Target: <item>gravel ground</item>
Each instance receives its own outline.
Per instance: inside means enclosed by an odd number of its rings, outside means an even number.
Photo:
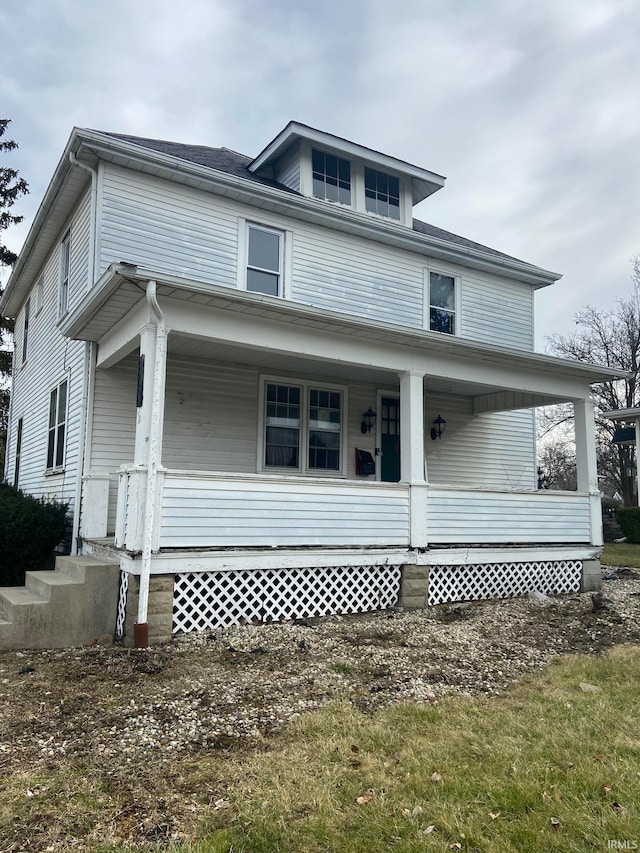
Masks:
[[[640,574],[620,569],[618,578],[603,583],[603,591],[612,601],[606,609],[594,609],[591,594],[576,594],[539,601],[524,598],[446,606],[411,613],[381,612],[360,616],[334,617],[260,626],[248,625],[180,637],[169,645],[144,651],[98,645],[74,650],[7,652],[0,654],[0,773],[7,780],[18,777],[26,780],[63,766],[84,767],[106,779],[121,780],[145,776],[144,787],[155,798],[147,832],[142,817],[136,825],[141,838],[180,837],[181,809],[196,811],[210,804],[219,791],[158,809],[158,787],[160,778],[176,793],[181,764],[210,753],[222,754],[261,744],[293,717],[341,697],[367,713],[394,702],[434,702],[445,694],[498,695],[523,674],[544,666],[554,657],[569,653],[597,654],[615,644],[640,642]],[[37,846],[27,846],[17,824],[15,835],[0,850],[93,849],[36,833]],[[119,821],[103,837],[131,839]],[[144,811],[143,800],[135,794],[136,809]]]

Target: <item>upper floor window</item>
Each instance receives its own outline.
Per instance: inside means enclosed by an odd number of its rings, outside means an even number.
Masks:
[[[36,285],[35,294],[35,314],[38,315],[42,309],[43,305],[44,287],[44,283],[43,276],[41,276]]]
[[[350,161],[316,149],[312,149],[312,161],[313,193],[315,197],[347,205],[351,205],[351,170]]]
[[[435,331],[448,334],[456,334],[456,282],[455,277],[437,272],[429,272],[429,329]]]
[[[62,316],[67,312],[68,306],[69,281],[70,275],[70,254],[71,232],[67,231],[61,243],[60,260],[59,308],[59,315]]]
[[[66,426],[68,381],[64,380],[50,392],[50,402],[46,469],[51,470],[63,467],[64,461],[64,453]]]
[[[365,206],[367,211],[383,216],[400,220],[400,183],[399,178],[365,166]]]
[[[247,224],[247,253],[246,290],[274,296],[283,296],[283,253],[284,233],[257,225]]]
[[[25,305],[22,344],[22,361],[23,363],[27,360],[29,327],[31,308],[31,297],[29,297]]]

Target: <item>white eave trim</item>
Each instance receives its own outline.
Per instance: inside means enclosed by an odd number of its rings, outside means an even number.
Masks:
[[[601,413],[603,417],[616,421],[634,420],[640,418],[640,407],[634,407],[632,408],[614,410]]]
[[[290,123],[278,134],[248,166],[249,171],[257,172],[286,150],[292,142],[299,138],[307,139],[316,144],[334,149],[403,174],[427,183],[431,187],[429,195],[444,186],[446,178],[436,173],[339,137],[296,122]]]
[[[302,304],[231,288],[169,275],[130,264],[111,264],[95,285],[74,309],[57,324],[63,335],[73,338],[79,336],[86,325],[124,280],[144,283],[150,280],[156,281],[159,287],[163,285],[196,293],[203,293],[220,299],[223,307],[241,311],[243,305],[261,305],[273,318],[287,321],[292,315],[312,321],[332,324],[336,333],[346,334],[368,332],[372,337],[379,333],[401,345],[431,348],[470,358],[479,357],[494,359],[506,359],[522,368],[531,368],[572,377],[592,384],[627,377],[628,372],[578,362],[538,353],[518,350],[441,334],[427,330],[409,329],[402,326],[371,320],[364,320],[334,311],[316,309]]]

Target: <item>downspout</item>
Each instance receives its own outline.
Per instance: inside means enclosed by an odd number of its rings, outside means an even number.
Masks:
[[[151,418],[147,464],[147,478],[143,530],[143,541],[140,576],[137,621],[134,625],[134,647],[143,648],[148,647],[148,627],[147,618],[150,580],[156,497],[157,471],[160,461],[163,430],[163,421],[164,413],[161,409],[161,391],[164,387],[166,368],[166,334],[165,317],[157,301],[155,281],[148,281],[146,291],[147,301],[156,318],[155,352],[152,397]]]
[[[81,435],[83,439],[80,443],[78,462],[75,502],[75,509],[73,521],[72,534],[71,555],[77,555],[80,547],[79,536],[82,494],[86,449],[88,439],[87,430],[89,382],[89,374],[92,365],[91,346],[90,342],[85,342],[84,366],[81,419]],[[90,174],[91,180],[90,221],[88,255],[88,270],[89,290],[95,282],[96,262],[95,254],[97,211],[97,189],[98,179],[97,172],[89,166],[78,161],[74,152],[70,150],[69,158],[72,165],[82,169]]]

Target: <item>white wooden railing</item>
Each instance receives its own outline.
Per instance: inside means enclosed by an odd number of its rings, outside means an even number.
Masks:
[[[410,490],[409,485],[314,478],[166,470],[158,471],[152,548],[185,548],[295,546],[410,546],[410,540]],[[590,496],[581,493],[542,491],[521,492],[437,486],[427,487],[427,544],[497,544],[588,543],[592,541]],[[145,518],[146,470],[127,468],[120,471],[116,533],[116,545],[131,551],[140,551]]]
[[[164,476],[159,547],[186,547],[298,545],[324,546],[341,545],[409,545],[409,488],[398,484],[362,483],[329,479],[259,475],[238,475],[168,471]]]
[[[449,487],[429,487],[427,503],[429,542],[435,544],[590,543],[590,500],[589,495],[571,492],[538,491],[522,492],[468,489]]]

